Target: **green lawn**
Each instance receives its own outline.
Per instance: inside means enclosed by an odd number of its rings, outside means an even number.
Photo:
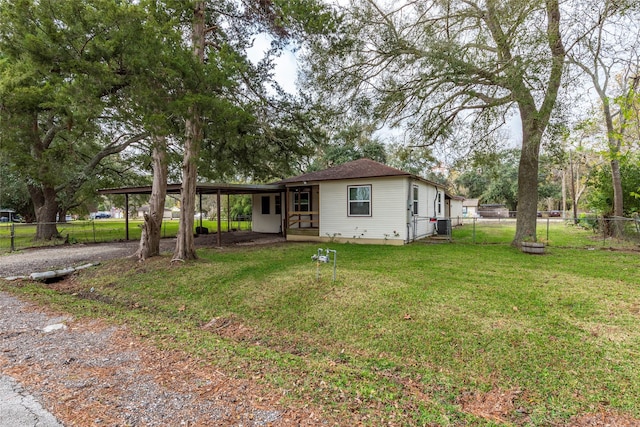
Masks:
[[[548,247],[546,256],[526,255],[507,245],[445,244],[414,244],[402,247],[329,244],[338,254],[337,282],[331,282],[331,267],[322,264],[320,281],[316,280],[316,264],[310,260],[319,246],[310,244],[284,244],[268,247],[199,251],[200,261],[170,266],[167,256],[143,264],[130,260],[113,261],[81,273],[67,293],[58,293],[41,284],[1,284],[3,288],[81,316],[98,316],[125,323],[160,346],[187,349],[232,376],[262,378],[265,387],[287,391],[285,404],[296,405],[311,401],[343,424],[383,425],[567,425],[574,416],[611,414],[640,424],[640,252]],[[243,333],[222,335],[200,329],[213,318],[238,326]],[[562,238],[558,228],[556,240],[571,242],[591,239],[590,233],[569,227]],[[488,397],[503,396],[501,413],[477,408]],[[454,234],[467,233],[469,229],[455,229]]]

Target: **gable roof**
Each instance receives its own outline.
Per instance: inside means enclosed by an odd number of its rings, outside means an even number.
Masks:
[[[429,181],[406,172],[383,164],[370,159],[363,158],[320,171],[312,172],[289,178],[280,181],[274,184],[287,184],[305,182],[312,182],[336,180],[389,177],[412,177],[419,180],[430,183],[436,186],[443,187],[440,185]]]

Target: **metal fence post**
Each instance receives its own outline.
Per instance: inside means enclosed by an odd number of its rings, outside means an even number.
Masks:
[[[10,239],[10,250],[11,252],[15,251],[15,224],[13,223],[11,224]]]
[[[93,239],[93,243],[96,243],[96,233],[95,224],[95,220],[93,220],[92,223]]]
[[[549,234],[550,222],[550,218],[547,218],[546,231],[546,242],[548,246],[549,238]]]
[[[472,241],[474,245],[476,242],[476,226],[477,218],[474,217],[473,220],[473,224]]]

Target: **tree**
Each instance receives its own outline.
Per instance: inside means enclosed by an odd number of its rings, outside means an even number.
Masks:
[[[368,124],[353,122],[346,124],[332,116],[333,123],[331,127],[336,130],[331,129],[326,133],[330,134],[327,141],[319,148],[318,153],[312,165],[308,170],[319,170],[328,168],[362,158],[368,158],[386,164],[387,162],[387,153],[385,145],[381,140],[374,135],[374,127]]]
[[[613,189],[610,184],[611,180],[611,167],[610,163],[603,163],[598,167],[593,169],[589,175],[588,182],[591,190],[588,194],[587,199],[590,208],[602,213],[606,216],[610,216],[614,198]],[[637,191],[637,186],[640,181],[640,155],[637,153],[631,153],[621,158],[620,164],[623,201],[625,208],[622,215],[637,215],[640,211],[640,199],[633,194]]]
[[[189,32],[191,43],[193,75],[185,82],[185,94],[183,102],[186,106],[184,127],[180,225],[173,260],[188,260],[196,258],[193,234],[196,182],[201,151],[206,140],[205,133],[221,136],[218,140],[211,138],[207,148],[214,155],[209,159],[224,165],[227,161],[219,154],[237,151],[251,155],[243,157],[246,164],[274,163],[279,154],[295,152],[296,145],[287,127],[269,126],[263,119],[269,115],[264,113],[275,105],[265,92],[264,85],[273,83],[271,74],[272,56],[283,47],[286,40],[307,31],[319,31],[322,27],[322,7],[314,0],[305,0],[296,2],[247,0],[243,2],[227,1],[216,2],[196,1],[176,6],[191,20]],[[265,31],[274,37],[273,48],[264,59],[254,66],[246,57],[246,49],[252,44],[251,35]],[[259,142],[261,146],[255,152],[245,149],[247,141]],[[223,172],[232,171],[240,168],[228,167]],[[228,145],[229,138],[237,144]],[[253,138],[244,136],[251,133]]]
[[[149,202],[149,213],[145,213],[142,228],[139,248],[136,254],[139,260],[143,261],[148,258],[159,255],[160,251],[160,245],[161,229],[167,190],[168,163],[167,154],[167,147],[166,138],[162,136],[155,136],[152,154],[151,154],[153,174],[152,190]]]
[[[104,159],[123,150],[147,136],[123,124],[117,114],[119,93],[132,84],[135,75],[140,75],[146,66],[140,58],[141,45],[136,43],[144,33],[143,16],[137,6],[104,0],[53,2],[43,2],[23,0],[4,0],[0,5],[0,93],[2,151],[12,170],[26,181],[38,224],[36,239],[49,239],[57,234],[56,219],[60,212],[72,205],[71,200]]]
[[[600,100],[602,117],[604,122],[611,172],[613,196],[613,216],[622,216],[624,209],[623,203],[624,199],[620,166],[620,160],[624,153],[624,142],[627,131],[628,113],[633,102],[633,97],[638,88],[640,61],[638,50],[640,46],[637,23],[640,10],[636,2],[615,1],[607,0],[597,5],[592,21],[583,22],[585,36],[580,39],[569,56],[571,60],[590,81]],[[620,87],[617,97],[611,95],[612,85],[617,82]],[[637,36],[629,36],[630,33]]]
[[[185,260],[196,259],[193,231],[197,176],[197,162],[202,141],[202,119],[199,106],[194,102],[189,106],[185,124],[185,131],[182,181],[180,202],[181,210],[176,246],[174,251],[173,260]],[[191,33],[191,39],[193,54],[198,64],[204,64],[205,58],[206,35],[205,18],[205,1],[195,1],[194,6]]]
[[[393,125],[403,124],[425,145],[445,140],[452,135],[456,126],[471,126],[484,136],[497,127],[512,108],[517,109],[522,127],[522,146],[518,172],[518,208],[515,244],[525,238],[535,238],[538,191],[538,160],[541,143],[555,106],[564,71],[565,51],[561,28],[561,9],[557,0],[527,2],[519,0],[475,2],[434,1],[391,3],[385,8],[376,0],[354,0],[342,10],[343,23],[341,37],[316,41],[307,57],[310,71],[325,90],[324,94],[345,94],[350,98],[349,106],[388,121]]]

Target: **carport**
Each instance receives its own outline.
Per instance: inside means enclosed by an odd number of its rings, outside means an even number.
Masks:
[[[285,186],[277,184],[240,184],[218,183],[199,183],[195,185],[199,201],[199,211],[202,212],[202,195],[217,195],[217,245],[221,246],[221,195],[246,195],[266,193],[275,193],[285,191]],[[126,187],[102,189],[98,190],[98,194],[105,195],[112,194],[125,195],[125,238],[129,241],[129,195],[133,194],[138,195],[146,194],[150,195],[152,191],[152,186],[139,186],[137,187]],[[167,194],[181,194],[182,184],[167,184]],[[200,226],[202,228],[202,215],[199,216]]]

